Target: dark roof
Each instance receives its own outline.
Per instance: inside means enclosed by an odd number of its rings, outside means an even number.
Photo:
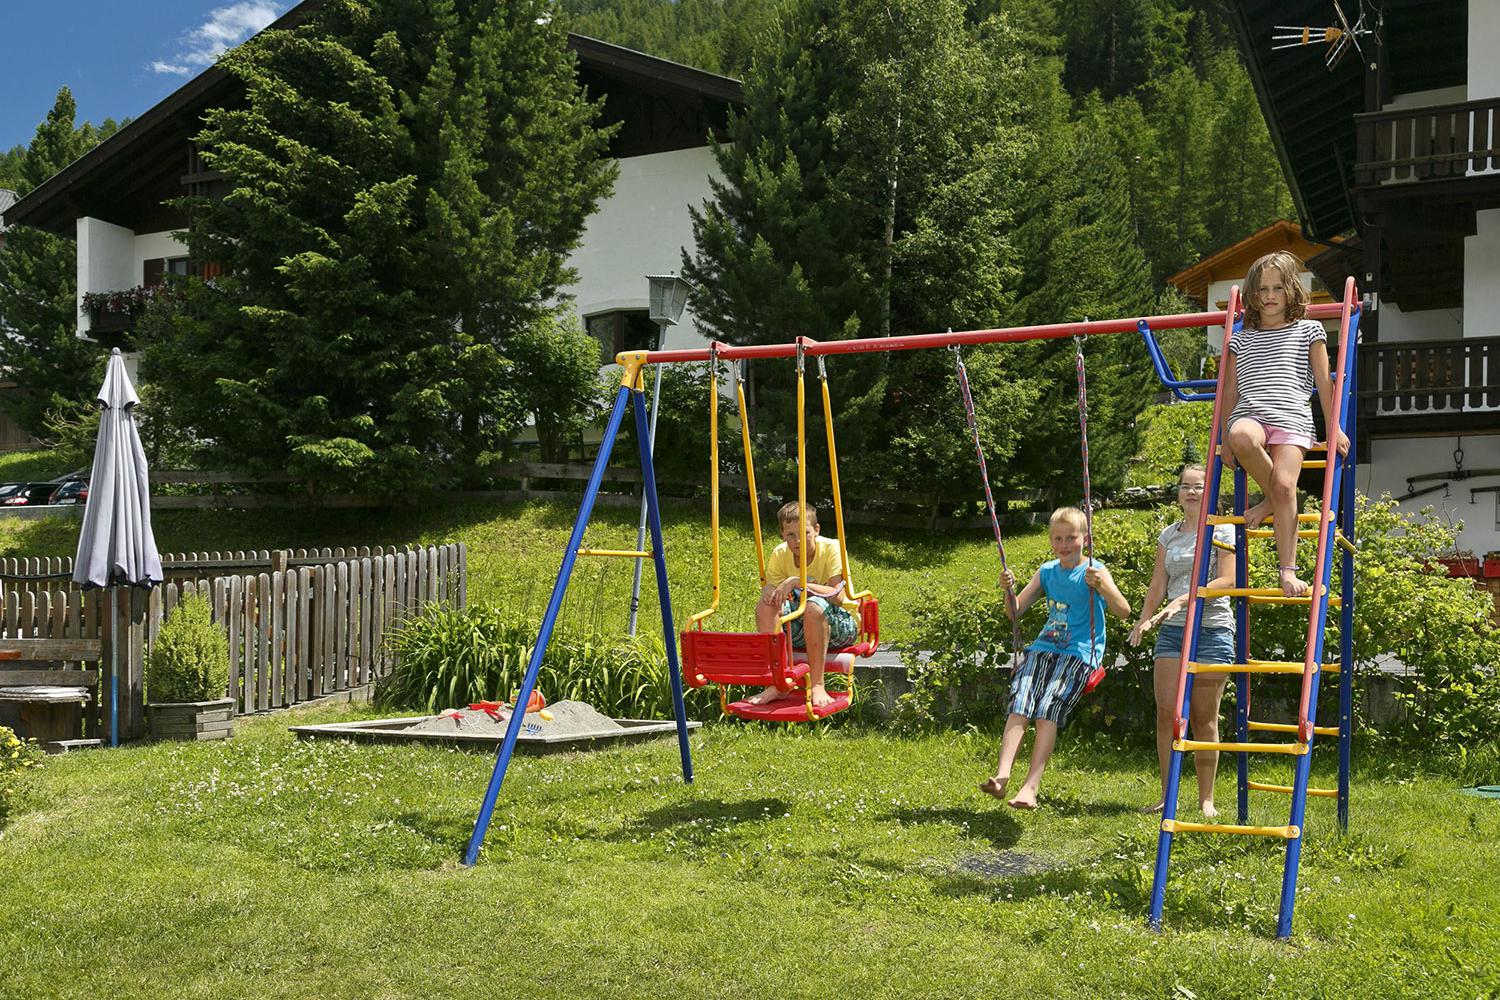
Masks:
[[[1326,239],[1355,228],[1348,192],[1352,185],[1355,156],[1355,114],[1365,112],[1365,68],[1357,53],[1351,52],[1330,72],[1324,66],[1321,45],[1271,52],[1271,39],[1274,25],[1328,26],[1334,21],[1332,0],[1230,0],[1229,5],[1242,55],[1258,95],[1299,215],[1314,235]],[[1392,95],[1461,85],[1466,82],[1468,0],[1382,0],[1384,57]],[[1361,0],[1341,0],[1344,11],[1356,18]],[[1377,4],[1364,0],[1373,24]],[[1366,57],[1372,52],[1366,40]]]
[[[241,92],[239,82],[215,64],[20,199],[6,214],[6,223],[34,226],[72,237],[76,217],[101,214],[120,192],[143,185],[142,175],[161,171],[162,162],[182,160],[180,170],[168,170],[172,183],[187,166],[181,148],[184,138],[196,133],[204,110],[237,101]],[[653,92],[694,96],[709,106],[743,105],[743,91],[740,81],[583,36],[569,33],[568,44],[578,55],[582,78],[621,80]],[[323,0],[304,0],[264,30],[292,28],[302,23],[323,4]]]

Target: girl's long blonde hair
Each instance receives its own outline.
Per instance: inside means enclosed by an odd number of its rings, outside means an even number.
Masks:
[[[1243,297],[1247,328],[1259,329],[1262,325],[1258,292],[1263,271],[1274,269],[1280,274],[1287,292],[1286,322],[1291,323],[1304,318],[1310,298],[1300,279],[1303,263],[1294,255],[1285,251],[1276,251],[1258,258],[1250,267],[1243,288]]]

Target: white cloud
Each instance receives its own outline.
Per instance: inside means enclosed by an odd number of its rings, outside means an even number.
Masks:
[[[224,52],[272,23],[288,5],[278,0],[244,0],[213,10],[203,24],[181,37],[179,50],[167,60],[154,60],[150,69],[159,74],[189,75],[209,66]]]

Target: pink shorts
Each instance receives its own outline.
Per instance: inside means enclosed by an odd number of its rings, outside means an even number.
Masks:
[[[1311,436],[1270,426],[1251,417],[1242,417],[1233,422],[1237,425],[1242,422],[1249,422],[1257,425],[1262,429],[1267,449],[1279,445],[1292,445],[1301,449],[1305,452],[1311,450],[1315,442]]]

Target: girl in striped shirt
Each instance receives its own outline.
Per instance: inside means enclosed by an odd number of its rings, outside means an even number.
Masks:
[[[1246,512],[1246,525],[1255,528],[1272,516],[1282,594],[1290,597],[1303,596],[1310,588],[1296,575],[1297,482],[1305,455],[1315,442],[1309,395],[1317,390],[1326,426],[1334,429],[1338,454],[1347,455],[1349,440],[1332,422],[1333,392],[1325,332],[1321,324],[1305,317],[1309,297],[1298,277],[1303,265],[1291,254],[1280,250],[1254,261],[1245,280],[1244,327],[1230,336],[1226,352],[1225,397],[1222,412],[1228,413],[1226,466],[1232,468],[1237,461],[1261,488],[1265,498]]]

